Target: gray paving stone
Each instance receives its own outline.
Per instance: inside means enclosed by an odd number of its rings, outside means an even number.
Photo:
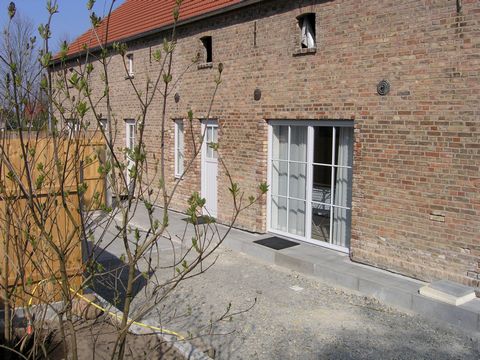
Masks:
[[[476,314],[466,309],[430,299],[418,294],[412,295],[412,310],[417,313],[428,317],[437,321],[444,321],[468,331],[479,331],[479,314]]]
[[[291,256],[287,254],[282,253],[278,250],[275,254],[275,265],[283,266],[296,271],[306,274],[314,274],[314,263],[311,262],[304,259],[299,258]]]
[[[323,265],[315,264],[314,271],[315,276],[330,284],[343,287],[352,290],[358,291],[359,285],[359,280],[356,276],[349,273],[345,273],[334,271],[328,268]]]
[[[392,305],[398,306],[405,309],[412,309],[412,294],[406,291],[395,286],[394,282],[389,286],[370,280],[363,278],[359,278],[359,286],[358,290],[363,294],[369,295],[374,297],[380,301],[387,304]]]
[[[476,298],[476,296],[473,288],[460,284],[455,283],[447,280],[440,280],[427,285],[420,288],[419,293],[427,297],[444,302],[457,306],[469,302]]]
[[[243,251],[245,254],[253,256],[258,258],[269,263],[275,263],[275,255],[274,251],[263,246],[255,244],[251,243],[253,244],[247,246],[243,246]]]
[[[480,314],[480,298],[476,298],[478,299],[475,299],[462,305],[460,305],[460,307],[468,310]]]

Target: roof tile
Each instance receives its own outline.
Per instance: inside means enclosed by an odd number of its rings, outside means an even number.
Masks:
[[[80,36],[69,45],[68,55],[71,56],[81,52],[85,46],[90,49],[98,47],[100,42],[104,42],[108,23],[108,36],[107,43],[122,40],[173,24],[173,11],[176,1],[174,0],[127,0],[112,12],[109,21],[103,20],[95,32],[91,29]],[[180,10],[179,22],[198,16],[232,5],[242,2],[244,0],[183,0]]]

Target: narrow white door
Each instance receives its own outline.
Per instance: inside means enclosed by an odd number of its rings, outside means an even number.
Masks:
[[[136,127],[135,120],[131,119],[127,120],[125,120],[126,126],[126,147],[132,151],[134,150],[135,145],[135,141]],[[130,177],[130,173],[135,163],[133,158],[128,153],[127,156],[127,161],[126,178],[128,186],[130,187],[131,178]]]
[[[214,121],[207,121],[202,124],[202,132],[205,132],[204,143],[202,149],[202,172],[201,183],[202,197],[206,199],[205,214],[217,218],[217,182],[218,160],[217,152],[211,146],[212,143],[218,143],[218,124]]]

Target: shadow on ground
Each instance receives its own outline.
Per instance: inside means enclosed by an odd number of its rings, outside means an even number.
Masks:
[[[120,258],[104,249],[93,245],[88,241],[84,255],[84,260],[94,257],[97,263],[101,265],[101,271],[94,275],[93,279],[89,286],[89,288],[98,294],[118,309],[123,309],[125,303],[126,293],[126,288],[128,280],[128,267]],[[136,281],[133,284],[133,297],[140,293],[146,286],[150,277],[152,276],[153,272],[142,273],[136,269],[135,274]],[[88,272],[85,276],[89,276]]]

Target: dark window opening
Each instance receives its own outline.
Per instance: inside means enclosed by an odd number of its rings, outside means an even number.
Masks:
[[[298,24],[300,28],[301,32],[301,48],[316,48],[316,34],[315,13],[308,13],[310,14],[305,14],[297,18],[298,20]]]
[[[207,36],[202,38],[201,39],[202,43],[204,47],[204,56],[205,62],[210,63],[213,61],[212,50],[212,38],[211,36]]]

